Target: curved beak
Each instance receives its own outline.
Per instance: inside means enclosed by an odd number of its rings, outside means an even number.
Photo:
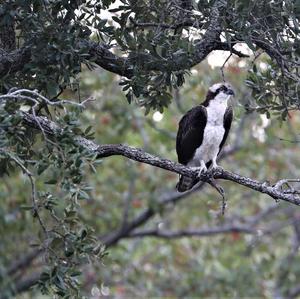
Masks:
[[[235,94],[233,90],[231,89],[229,89],[225,92],[229,95],[233,95],[234,97]]]

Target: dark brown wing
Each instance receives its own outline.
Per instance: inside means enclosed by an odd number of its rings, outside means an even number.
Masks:
[[[228,136],[230,130],[233,117],[233,110],[231,106],[227,108],[225,112],[224,117],[223,123],[225,131],[223,138],[220,144],[219,150],[219,154],[220,152],[225,143]]]
[[[197,148],[202,144],[204,131],[207,121],[207,112],[205,107],[201,105],[193,108],[186,113],[182,118],[179,123],[179,125],[176,142],[176,149],[178,157],[178,162],[185,165],[192,159]]]

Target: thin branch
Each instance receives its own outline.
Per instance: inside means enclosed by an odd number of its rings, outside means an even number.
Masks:
[[[47,234],[47,230],[39,214],[39,211],[37,201],[37,192],[34,177],[30,171],[26,168],[20,159],[12,154],[12,153],[4,151],[3,149],[0,149],[0,153],[1,153],[6,156],[10,159],[14,161],[22,170],[27,176],[29,178],[31,186],[31,192],[32,208],[33,216],[37,218],[39,222],[41,227],[43,230],[45,234]]]
[[[215,50],[218,50],[229,51],[233,54],[234,54],[239,57],[242,58],[248,58],[251,57],[247,54],[243,53],[240,51],[236,50],[233,46],[234,45],[231,45],[225,42],[220,42],[215,48]]]
[[[226,82],[224,73],[224,69],[226,64],[231,57],[232,55],[232,53],[229,54],[229,55],[225,60],[223,64],[220,69],[221,71],[222,78],[223,82]]]
[[[268,228],[255,228],[251,223],[239,224],[222,224],[222,226],[210,227],[206,227],[198,229],[194,229],[182,230],[175,231],[161,230],[158,228],[146,230],[139,231],[130,233],[126,238],[154,237],[169,239],[187,237],[207,237],[222,234],[234,233],[235,232],[239,233],[257,235],[257,236],[268,235],[278,231],[292,224],[294,221],[288,221],[286,222],[278,222],[274,224]]]
[[[272,215],[280,210],[281,210],[279,205],[275,203],[276,204],[273,204],[259,212],[254,216],[247,217],[247,221],[248,223],[252,223],[253,225],[257,223],[263,219],[265,220],[271,215]],[[287,210],[290,211],[292,207],[289,206]],[[283,214],[285,214],[284,212]]]
[[[186,20],[183,22],[176,24],[157,23],[153,22],[136,22],[133,17],[130,17],[129,19],[133,24],[136,27],[144,28],[151,27],[156,27],[166,29],[175,29],[175,30],[181,27],[194,27],[195,25],[195,20]],[[199,29],[199,25],[195,27]]]
[[[186,237],[201,237],[212,236],[220,234],[225,234],[237,232],[237,233],[252,234],[256,234],[258,233],[256,229],[253,229],[248,226],[244,225],[223,225],[219,227],[210,227],[198,229],[181,230],[175,231],[166,231],[158,229],[159,228],[154,229],[135,232],[131,233],[128,237],[129,238],[152,237],[157,237],[161,238],[170,239]]]
[[[68,105],[79,106],[77,107],[85,108],[85,105],[89,102],[94,101],[94,99],[92,98],[88,98],[82,102],[81,103],[73,102],[75,101],[66,100],[52,101],[48,99],[42,95],[36,90],[22,89],[18,89],[12,88],[8,93],[4,95],[0,95],[0,102],[5,100],[9,100],[12,99],[30,101],[34,103],[33,108],[36,108],[37,104],[42,102],[50,106],[59,106],[67,104]]]
[[[276,188],[278,189],[282,189],[283,187],[283,185],[288,185],[289,188],[289,184],[287,183],[293,182],[300,183],[300,179],[281,179],[283,180],[279,180],[275,185]]]
[[[98,145],[96,149],[99,158],[115,155],[121,155],[133,160],[144,163],[177,173],[186,176],[193,178],[197,178],[197,171],[175,162],[146,153],[139,149],[120,144],[108,144],[106,145]],[[239,184],[259,192],[264,193],[277,200],[281,199],[300,206],[300,198],[298,197],[279,190],[274,186],[272,186],[266,182],[262,182],[233,173],[220,168],[218,168],[210,172],[203,173],[200,179],[206,182],[208,182],[211,178],[218,179],[228,180]],[[93,142],[94,149],[96,145]]]
[[[225,197],[225,193],[222,187],[218,185],[214,179],[209,180],[208,182],[212,187],[216,189],[219,194],[221,195],[222,199],[221,214],[223,215],[225,214],[225,210],[227,205],[227,202]]]

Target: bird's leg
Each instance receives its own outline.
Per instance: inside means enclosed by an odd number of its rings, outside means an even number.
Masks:
[[[202,160],[201,159],[201,163],[200,167],[197,167],[198,171],[199,171],[198,174],[198,178],[200,178],[202,173],[207,171],[207,168],[204,161]]]
[[[215,169],[219,167],[219,164],[218,166],[216,159],[217,161],[217,155],[213,157],[215,158],[212,159],[212,165],[211,169]]]

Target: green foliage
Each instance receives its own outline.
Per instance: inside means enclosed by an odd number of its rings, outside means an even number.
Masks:
[[[257,111],[262,114],[266,113],[269,118],[271,113],[276,116],[286,121],[290,109],[291,110],[297,110],[299,106],[299,92],[297,89],[297,84],[294,78],[286,77],[284,73],[280,72],[277,68],[271,61],[268,61],[262,65],[267,66],[265,70],[258,69],[256,65],[253,65],[253,69],[249,71],[249,74],[246,83],[252,90],[252,95],[256,102],[257,106],[253,108],[247,107],[248,109]]]
[[[193,63],[194,56],[198,50],[198,43],[203,35],[198,29],[208,29],[213,3],[206,1],[198,1],[198,13],[194,14],[180,8],[179,1],[149,1],[141,0],[132,2],[128,0],[121,1],[117,7],[117,1],[68,1],[64,0],[50,1],[25,1],[9,0],[0,5],[0,25],[13,23],[16,29],[18,44],[31,50],[31,60],[18,75],[8,75],[0,81],[1,90],[7,90],[14,86],[37,88],[52,99],[68,86],[72,85],[75,90],[79,87],[75,76],[81,71],[82,62],[90,67],[93,60],[89,55],[89,50],[84,40],[91,38],[103,43],[108,48],[112,47],[117,48],[117,53],[126,54],[133,76],[121,82],[126,93],[128,102],[136,101],[139,105],[146,107],[148,112],[152,109],[162,111],[170,104],[172,88],[182,87],[185,76]],[[230,46],[242,40],[257,55],[260,47],[270,56],[273,62],[268,64],[269,68],[264,79],[259,86],[255,85],[261,79],[253,74],[249,74],[254,97],[259,103],[262,97],[269,97],[274,109],[280,112],[285,119],[287,107],[299,105],[297,62],[299,54],[299,3],[295,1],[228,1],[227,6],[222,15],[225,43]],[[112,16],[111,20],[103,19],[99,14],[108,8]],[[266,87],[270,84],[275,86],[270,90]],[[254,92],[259,87],[262,93]]]
[[[91,137],[90,127],[83,132],[80,129],[78,120],[81,110],[76,108],[66,112],[63,116],[59,110],[51,116],[57,115],[57,122],[61,125],[62,131],[58,139],[50,140],[29,130],[21,120],[20,102],[16,104],[13,100],[9,99],[1,103],[1,148],[0,152],[1,162],[1,175],[12,174],[13,170],[19,167],[25,175],[29,172],[37,178],[35,185],[31,191],[32,203],[26,202],[20,207],[25,211],[32,212],[32,216],[39,220],[40,228],[33,240],[31,246],[37,247],[46,252],[46,258],[49,269],[41,275],[40,286],[43,293],[51,293],[69,297],[79,293],[79,283],[77,277],[80,273],[78,267],[102,258],[105,252],[95,235],[94,230],[82,222],[80,218],[81,201],[89,201],[91,188],[84,179],[84,173],[90,168],[94,169],[99,163],[96,157],[74,144],[74,136],[80,135]]]
[[[184,82],[184,74],[180,72],[176,73],[167,74],[163,73],[158,75],[153,74],[150,78],[149,74],[145,75],[134,76],[131,80],[125,79],[119,83],[123,86],[122,90],[127,92],[126,97],[129,104],[131,104],[132,100],[135,99],[138,105],[146,107],[145,114],[149,113],[151,108],[160,112],[163,114],[164,108],[168,107],[171,102],[172,96],[170,92],[175,88],[181,86]]]
[[[38,1],[35,0],[31,1],[7,1],[0,6],[0,17],[1,21],[0,25],[14,21],[17,32],[17,37],[19,45],[29,48],[31,52],[31,58],[30,62],[26,64],[22,72],[16,75],[4,77],[0,83],[0,86],[6,90],[12,87],[29,87],[43,90],[46,95],[51,98],[55,96],[68,85],[76,82],[76,76],[81,70],[81,63],[85,62],[87,54],[86,49],[78,44],[82,39],[87,38],[91,35],[90,26],[99,20],[96,13],[100,6],[93,5],[93,1]],[[81,11],[81,14],[76,14],[76,10]]]
[[[264,59],[265,69],[261,70],[258,66],[254,64],[252,69],[249,69],[247,84],[252,90],[252,95],[256,102],[257,110],[262,113],[273,114],[280,117],[285,120],[289,110],[294,110],[299,108],[298,72],[299,64],[298,60],[299,56],[299,3],[298,1],[235,1],[235,10],[239,17],[234,19],[228,25],[226,38],[232,40],[234,37],[233,33],[236,32],[241,39],[245,41],[249,48],[260,55],[259,50],[265,44],[266,46],[265,51],[270,57]],[[249,19],[249,14],[253,16],[252,22]]]

